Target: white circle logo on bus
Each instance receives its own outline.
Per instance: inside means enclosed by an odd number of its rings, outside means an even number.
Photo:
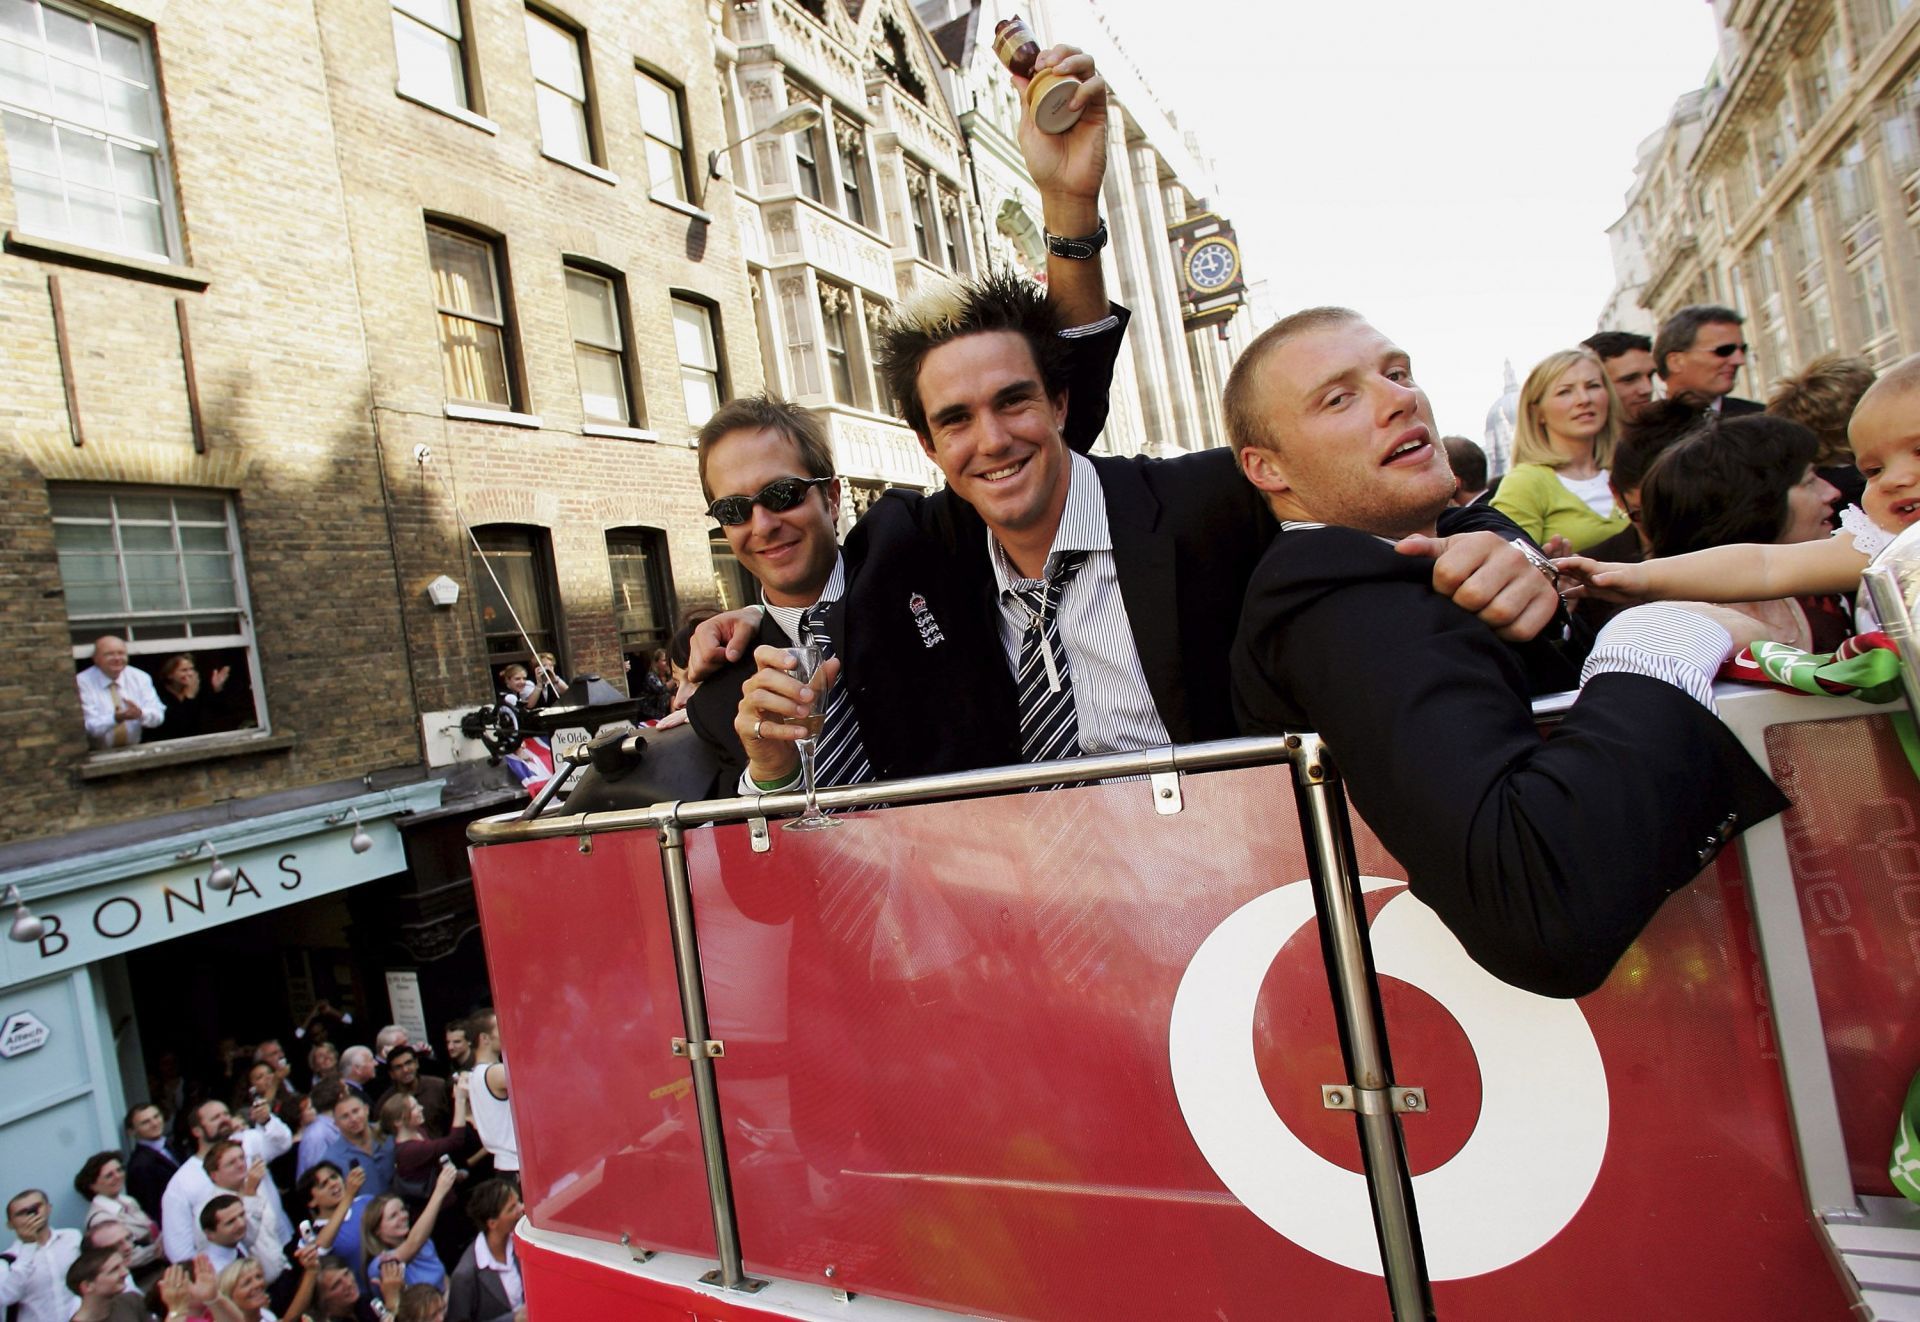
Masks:
[[[1604,1065],[1590,1027],[1577,1003],[1532,995],[1501,982],[1474,964],[1434,913],[1409,892],[1387,901],[1370,929],[1376,969],[1425,991],[1455,1018],[1472,1046],[1483,1084],[1480,1114],[1469,1140],[1449,1161],[1412,1179],[1429,1273],[1434,1281],[1472,1277],[1519,1262],[1547,1243],[1573,1219],[1595,1184],[1607,1147],[1610,1110]],[[1312,1254],[1378,1276],[1382,1271],[1364,1176],[1331,1163],[1304,1144],[1276,1113],[1261,1082],[1253,1048],[1253,1021],[1260,988],[1280,950],[1315,914],[1310,883],[1302,880],[1259,896],[1228,916],[1198,948],[1177,990],[1169,1025],[1172,1077],[1184,1119],[1203,1155],[1234,1196],[1271,1228]],[[1405,882],[1363,876],[1364,891],[1405,886]]]

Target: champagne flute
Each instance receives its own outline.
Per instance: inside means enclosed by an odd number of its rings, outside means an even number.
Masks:
[[[791,723],[804,726],[809,732],[809,737],[796,741],[801,759],[806,808],[801,816],[784,824],[786,829],[813,830],[839,826],[839,821],[824,814],[817,805],[815,760],[816,742],[823,730],[830,681],[825,681],[819,673],[827,658],[822,648],[812,645],[785,648],[786,655],[796,663],[789,672],[815,693],[809,714],[789,718]]]

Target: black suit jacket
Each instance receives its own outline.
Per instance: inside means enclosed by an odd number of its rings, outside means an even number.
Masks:
[[[1788,802],[1715,716],[1672,684],[1632,674],[1598,675],[1544,742],[1530,718],[1529,695],[1564,683],[1536,646],[1510,648],[1469,614],[1432,592],[1426,568],[1352,528],[1280,533],[1252,580],[1232,661],[1235,706],[1248,735],[1314,729],[1328,742],[1356,808],[1408,873],[1412,890],[1440,916],[1478,963],[1505,981],[1543,995],[1578,996],[1596,989],[1668,895],[1694,877],[1733,835],[1783,809]]]
[[[1731,418],[1748,414],[1764,412],[1766,408],[1764,404],[1748,399],[1728,395],[1721,398],[1720,417]]]
[[[716,755],[720,765],[708,794],[713,797],[732,797],[746,768],[746,754],[733,725],[745,682],[758,670],[750,647],[743,656],[700,684],[687,704],[688,719],[696,734]],[[769,612],[763,616],[753,646],[787,647],[793,644]]]
[[[891,491],[872,507],[846,543],[852,572],[848,592],[830,613],[829,628],[842,644],[867,754],[883,779],[1019,762],[1018,705],[999,631],[995,583],[988,555],[986,526],[969,506],[943,491],[927,497]],[[1239,474],[1231,452],[1221,448],[1171,459],[1095,458],[1133,640],[1162,721],[1177,743],[1224,737],[1235,732],[1226,684],[1226,660],[1245,583],[1274,525],[1257,493]],[[924,611],[938,628],[931,642],[918,623]]]
[[[495,1273],[478,1269],[473,1244],[469,1245],[450,1274],[448,1301],[445,1317],[446,1322],[511,1322],[514,1310]]]
[[[163,1192],[180,1164],[176,1161],[171,1162],[143,1144],[136,1143],[126,1162],[126,1190],[155,1222],[159,1223]]]

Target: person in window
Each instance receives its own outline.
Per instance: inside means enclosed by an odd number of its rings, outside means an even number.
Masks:
[[[230,686],[231,666],[215,666],[203,676],[192,653],[175,653],[165,658],[159,669],[159,689],[166,708],[166,719],[162,727],[151,736],[151,740],[170,740],[233,730],[241,725],[233,700],[242,686]]]
[[[129,666],[127,643],[115,635],[102,635],[94,644],[92,664],[77,674],[76,679],[87,736],[92,748],[107,750],[140,744],[144,732],[160,726],[166,719],[167,709],[157,693],[151,678],[144,670]]]
[[[540,652],[535,654],[535,664],[533,672],[535,679],[535,693],[533,699],[527,702],[528,707],[558,705],[571,686],[560,676],[556,658],[552,652]]]
[[[516,663],[502,668],[498,673],[499,683],[504,692],[524,708],[531,708],[538,700],[538,689],[529,676],[527,668]]]

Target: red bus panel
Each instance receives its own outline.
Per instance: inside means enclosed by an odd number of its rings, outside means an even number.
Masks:
[[[1898,1116],[1909,1084],[1920,1064],[1920,840],[1920,790],[1888,716],[1871,715],[1773,726],[1766,735],[1771,774],[1796,804],[1783,818],[1789,859],[1801,909],[1853,1184],[1859,1193],[1896,1196],[1887,1168]]]
[[[536,841],[470,851],[493,988],[510,1066],[511,1096],[522,1160],[523,1196],[535,1226],[613,1241],[628,1233],[636,1245],[711,1257],[716,1250],[687,1062],[671,1055],[671,1040],[685,1034],[655,834],[633,831],[593,838],[587,854],[573,838]]]

